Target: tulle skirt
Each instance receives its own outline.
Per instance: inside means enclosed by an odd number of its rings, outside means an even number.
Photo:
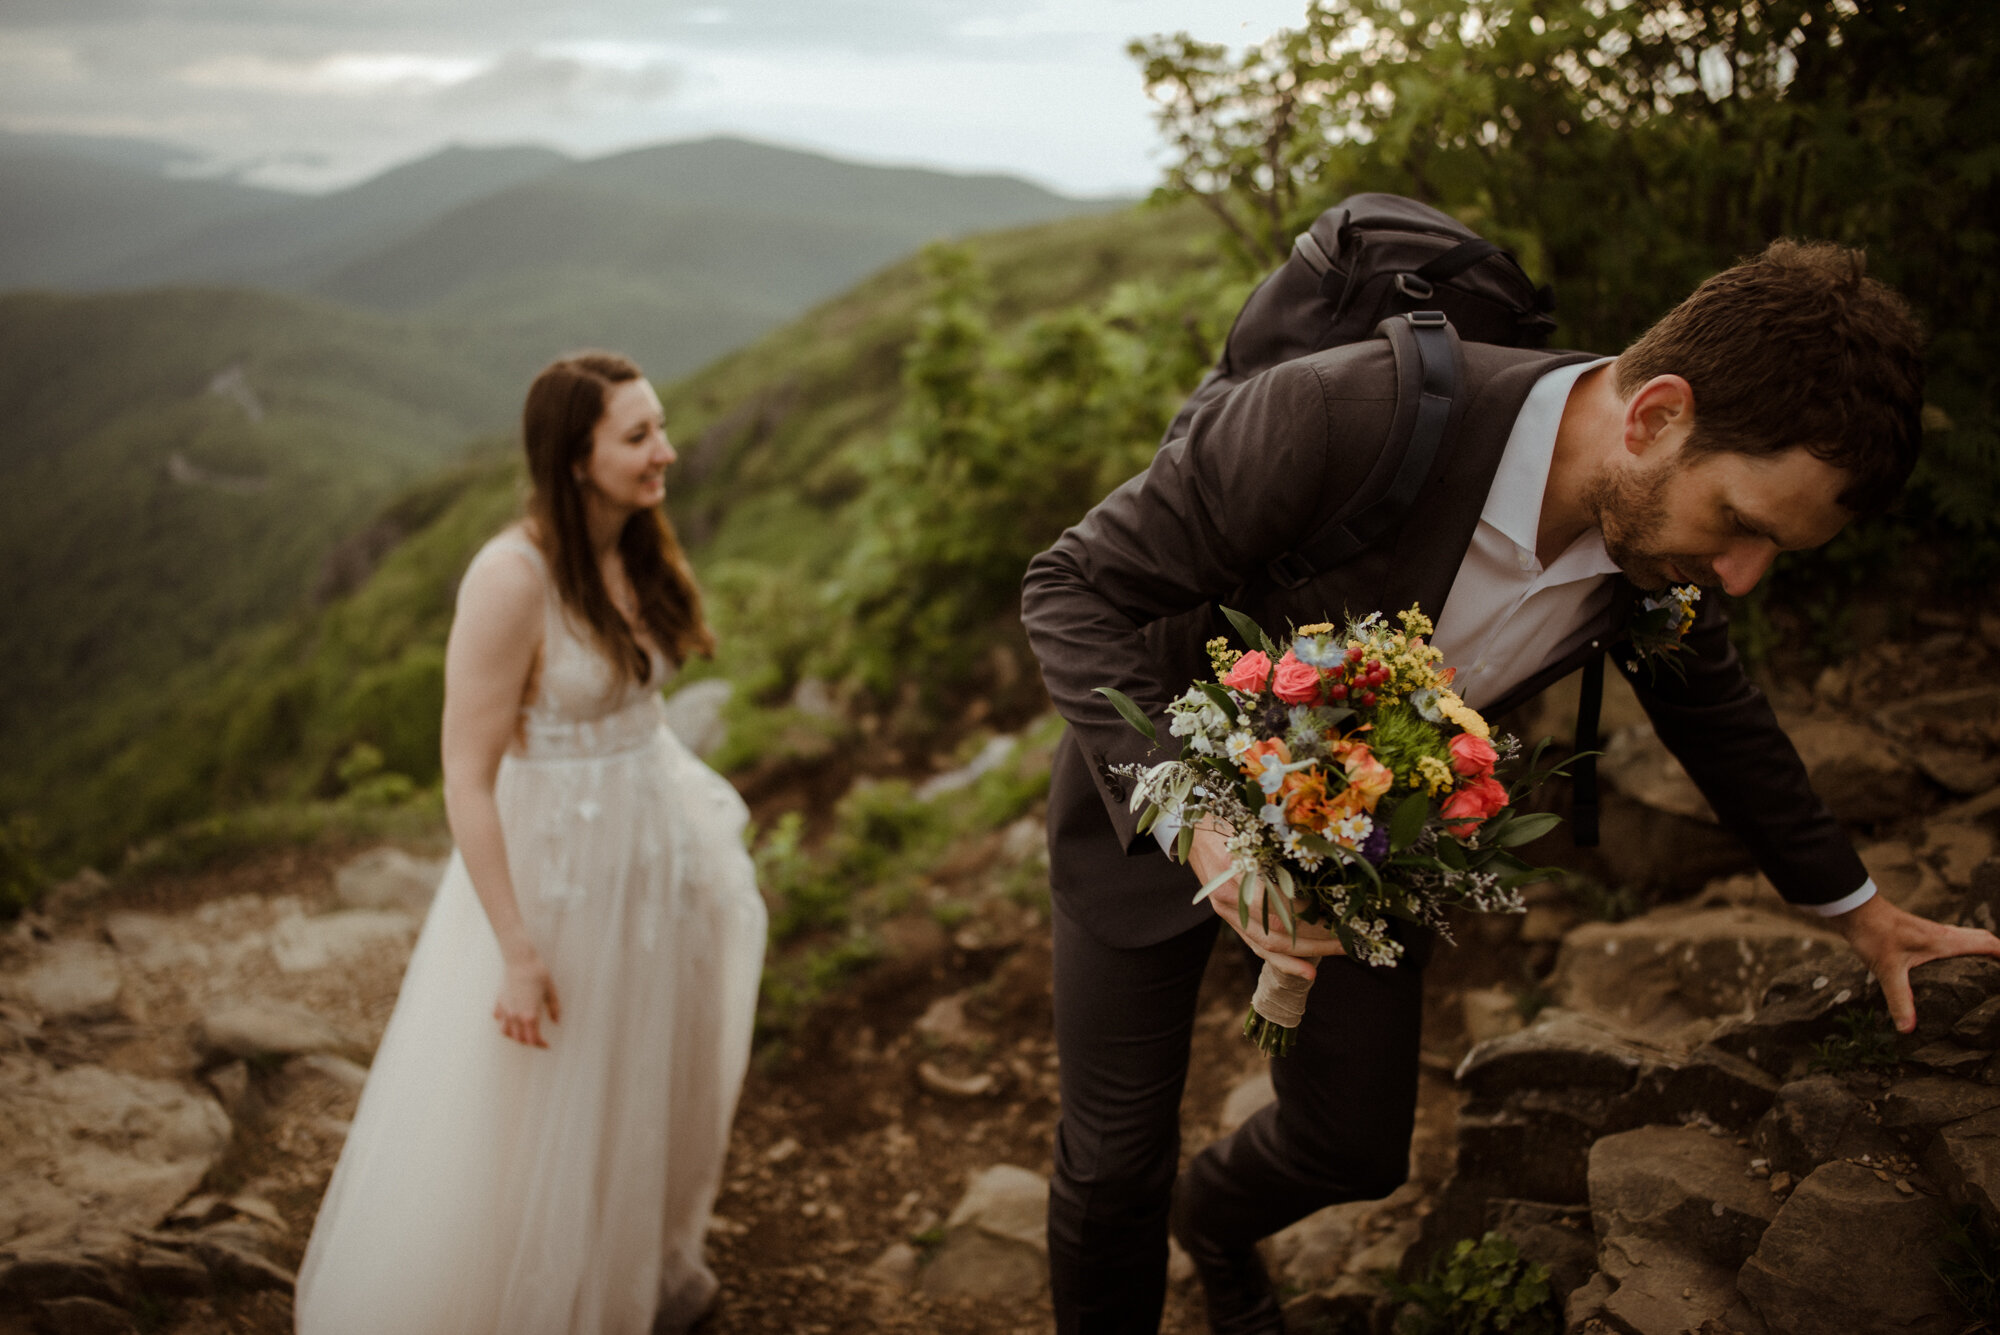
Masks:
[[[454,854],[426,920],[299,1272],[295,1313],[303,1335],[633,1335],[690,1324],[715,1291],[702,1246],[747,1059],[765,936],[765,912],[740,838],[747,814],[733,789],[658,725],[656,708],[622,751],[617,737],[583,739],[584,754],[505,760],[496,792],[518,899],[560,995],[562,1022],[543,1025],[546,1051],[505,1040],[490,1015],[503,974],[497,944],[460,858]]]

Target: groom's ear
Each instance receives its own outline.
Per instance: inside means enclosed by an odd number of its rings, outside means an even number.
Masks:
[[[1654,377],[1639,388],[1625,404],[1623,443],[1628,452],[1639,459],[1664,449],[1669,455],[1678,450],[1692,430],[1694,419],[1694,395],[1691,385],[1682,376],[1667,374]]]

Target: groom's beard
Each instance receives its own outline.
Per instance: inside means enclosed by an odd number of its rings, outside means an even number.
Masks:
[[[1721,582],[1711,569],[1707,558],[1662,551],[1656,545],[1667,516],[1666,484],[1685,464],[1678,455],[1672,462],[1651,471],[1621,473],[1599,479],[1586,495],[1586,503],[1595,511],[1606,551],[1628,580],[1640,589],[1657,592],[1675,584],[1690,583],[1705,587],[1719,587]]]

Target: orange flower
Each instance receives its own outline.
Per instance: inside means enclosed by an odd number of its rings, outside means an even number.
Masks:
[[[1295,772],[1286,777],[1279,793],[1285,804],[1287,821],[1294,826],[1310,829],[1318,828],[1325,823],[1319,812],[1326,799],[1326,775],[1316,768],[1311,770]]]
[[[1276,737],[1255,742],[1243,752],[1238,764],[1245,775],[1252,778],[1259,778],[1263,772],[1263,757],[1273,756],[1282,764],[1291,764],[1291,755],[1285,741]]]
[[[1350,791],[1358,793],[1365,811],[1372,813],[1381,797],[1387,794],[1394,781],[1393,773],[1377,759],[1366,744],[1353,741],[1344,741],[1334,745],[1333,754],[1344,766]]]

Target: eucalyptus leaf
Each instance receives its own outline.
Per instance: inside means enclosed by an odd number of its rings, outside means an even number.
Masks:
[[[1132,726],[1150,741],[1157,743],[1158,737],[1155,725],[1128,696],[1112,687],[1097,687],[1095,691],[1108,699],[1120,715]]]

